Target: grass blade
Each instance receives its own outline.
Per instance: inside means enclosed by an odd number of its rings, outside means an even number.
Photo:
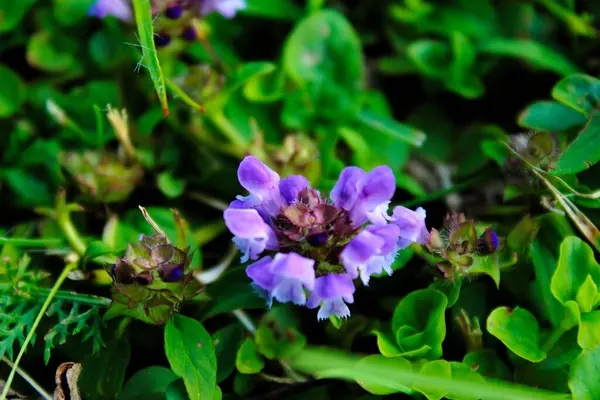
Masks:
[[[165,81],[159,61],[154,41],[154,35],[152,14],[149,0],[133,0],[133,4],[135,13],[135,17],[142,54],[142,59],[139,64],[145,67],[149,70],[151,78],[160,101],[163,111],[164,116],[167,117],[169,113],[167,98]]]

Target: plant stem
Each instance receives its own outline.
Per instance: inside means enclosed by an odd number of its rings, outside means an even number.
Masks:
[[[214,125],[218,127],[221,132],[234,144],[242,149],[246,149],[247,143],[244,137],[239,133],[237,129],[226,117],[222,110],[217,112],[206,115]]]
[[[40,322],[62,284],[65,280],[70,272],[73,271],[77,266],[76,262],[75,263],[67,264],[56,281],[38,314],[19,352],[9,375],[7,379],[3,390],[0,396],[0,400],[5,400],[18,367],[18,365],[24,354],[29,343],[32,339],[37,328]]]
[[[13,245],[19,247],[53,247],[58,246],[62,244],[62,240],[58,238],[46,239],[17,238],[12,238],[0,237],[0,244],[8,244]]]
[[[197,192],[192,192],[188,194],[190,198],[194,199],[218,210],[223,211],[228,207],[228,204],[220,200],[196,191]]]
[[[108,307],[111,303],[111,299],[103,297],[68,291],[57,290],[53,298],[70,301],[91,306],[95,306]],[[53,289],[41,288],[33,288],[29,291],[26,291],[27,294],[31,294],[40,297],[48,297]],[[0,292],[4,292],[11,288],[11,284],[2,282],[4,283],[0,283]]]
[[[80,256],[84,255],[87,247],[73,223],[68,213],[64,213],[66,214],[60,215],[57,219],[58,224],[70,245],[76,253],[77,252]]]
[[[554,348],[554,347],[562,337],[569,329],[567,329],[561,324],[552,330],[549,336],[545,339],[541,345],[541,349],[546,352],[548,352]]]
[[[10,367],[15,368],[17,372],[23,379],[29,383],[31,387],[37,391],[44,399],[48,400],[52,400],[54,398],[49,393],[45,391],[45,389],[38,384],[28,373],[19,367],[15,367],[13,362],[8,359],[6,356],[1,359]]]

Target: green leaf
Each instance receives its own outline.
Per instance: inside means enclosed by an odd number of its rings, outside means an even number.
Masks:
[[[596,285],[600,284],[600,266],[596,261],[594,257],[593,251],[589,245],[575,236],[571,236],[564,239],[560,247],[560,255],[557,267],[551,281],[551,291],[555,298],[564,304],[569,300],[577,302],[578,295],[589,276]],[[582,298],[582,305],[586,306],[591,300]]]
[[[511,379],[511,375],[507,366],[499,359],[494,350],[490,349],[482,349],[477,351],[471,352],[464,356],[463,363],[468,366],[473,370],[486,377],[503,379],[507,381]]]
[[[264,362],[257,352],[255,343],[252,338],[246,338],[242,345],[239,349],[237,353],[236,362],[236,366],[239,372],[243,374],[255,374],[260,372],[264,367]]]
[[[0,65],[0,118],[4,118],[12,115],[18,111],[26,98],[26,89],[18,74],[3,65]]]
[[[447,308],[451,307],[455,304],[459,297],[462,284],[462,280],[458,280],[453,282],[450,282],[442,280],[439,280],[432,283],[428,288],[439,291],[445,295],[448,301]]]
[[[357,121],[360,126],[367,129],[374,134],[386,136],[391,139],[406,143],[416,147],[421,147],[426,139],[426,134],[415,128],[405,124],[400,123],[392,119],[366,111],[361,111]]]
[[[600,80],[590,76],[581,74],[576,74],[564,78],[555,85],[552,91],[552,97],[556,100],[581,113],[588,119],[594,110],[598,108],[600,101]]]
[[[595,311],[593,312],[583,313],[581,316],[581,320],[579,326],[577,341],[580,347],[586,350],[592,349],[600,345],[600,311]]]
[[[53,12],[54,16],[59,23],[63,25],[72,25],[88,18],[88,11],[94,2],[94,0],[53,0]]]
[[[291,0],[247,0],[245,8],[241,12],[241,13],[254,16],[284,20],[295,20],[302,16],[302,11],[298,6],[298,5]]]
[[[445,337],[446,332],[445,317],[445,310],[448,302],[446,296],[440,292],[432,289],[423,289],[412,292],[402,299],[394,311],[392,322],[392,331],[395,336],[397,344],[404,357],[425,357],[429,359],[435,359],[440,357],[442,353],[441,345]]]
[[[352,119],[358,111],[360,94],[364,87],[365,70],[364,59],[359,38],[351,25],[342,14],[332,10],[322,10],[303,19],[289,36],[285,45],[283,56],[284,71],[301,90],[313,113],[334,120]]]
[[[505,307],[499,307],[492,311],[487,320],[487,329],[489,333],[496,337],[513,352],[519,356],[531,362],[539,362],[546,358],[546,354],[540,347],[540,329],[537,321],[533,315],[528,311],[519,307],[512,309]]]
[[[380,352],[383,356],[388,357],[397,357],[401,355],[402,351],[398,347],[394,338],[387,334],[376,330],[372,332],[377,337],[377,345]]]
[[[452,374],[452,369],[450,363],[444,360],[435,360],[427,363],[422,366],[420,372],[423,375],[428,376],[437,377],[441,376],[450,379]],[[448,394],[444,389],[439,387],[433,388],[421,388],[415,387],[416,390],[422,393],[429,400],[439,400]]]
[[[177,379],[170,383],[167,389],[166,394],[166,400],[189,400],[189,397],[187,396],[185,384],[182,379]]]
[[[436,40],[424,39],[412,42],[408,46],[406,50],[408,56],[423,74],[431,78],[444,78],[448,72],[448,66],[451,62],[451,50],[447,43]]]
[[[235,324],[231,324],[217,331],[212,335],[215,348],[215,353],[217,360],[217,382],[219,383],[226,379],[233,371],[235,366],[237,352],[242,342],[244,335],[244,329],[240,324],[236,323]]]
[[[468,268],[467,272],[470,274],[484,274],[490,276],[493,280],[498,289],[500,285],[500,263],[498,257],[498,253],[495,253],[488,256],[477,256],[473,257],[473,261],[472,265]]]
[[[115,399],[121,388],[125,379],[125,371],[129,362],[131,350],[128,341],[120,340],[111,343],[101,351],[94,354],[86,356],[82,364],[82,371],[78,380],[78,386],[84,399],[92,400],[106,400]]]
[[[507,238],[507,243],[510,248],[517,251],[521,250],[525,247],[529,246],[534,239],[538,229],[538,223],[529,215],[525,215],[514,228],[510,232]]]
[[[589,168],[600,160],[600,117],[597,113],[592,115],[590,119],[582,130],[562,154],[559,160],[552,165],[551,173],[555,175],[563,175],[576,174]]]
[[[407,360],[399,357],[390,359],[379,355],[369,355],[357,362],[357,367],[367,367],[371,366],[389,368],[393,368],[395,367],[408,370],[412,369],[411,363]],[[409,394],[413,392],[410,387],[400,382],[396,382],[392,385],[383,385],[375,383],[371,383],[370,381],[357,379],[357,383],[367,391],[376,395],[384,395],[401,392]]]
[[[110,254],[114,254],[115,250],[103,242],[101,241],[95,241],[90,243],[87,247],[84,255],[84,259],[91,260],[106,255]],[[116,257],[115,260],[116,262]]]
[[[572,364],[569,375],[569,387],[573,395],[573,400],[592,400],[600,398],[600,381],[597,376],[600,376],[600,346],[593,349],[585,351]]]
[[[485,54],[500,56],[505,56],[519,58],[530,63],[535,67],[551,71],[563,75],[573,74],[577,72],[579,68],[561,54],[550,48],[536,41],[527,39],[518,39],[496,37],[484,42],[479,46],[478,51]]]
[[[176,375],[170,370],[164,367],[156,366],[150,366],[139,371],[127,381],[118,397],[118,400],[162,400],[166,399],[167,388],[170,384],[178,379]]]
[[[546,131],[564,131],[574,127],[583,125],[586,121],[585,116],[573,109],[556,101],[539,101],[530,105],[523,111],[519,114],[518,121],[519,125],[525,127],[537,130]]]
[[[64,72],[75,67],[77,62],[74,57],[74,52],[77,45],[71,38],[64,36],[55,36],[49,32],[41,31],[34,34],[29,38],[26,55],[28,63],[32,66],[46,71],[55,73]]]
[[[169,172],[164,172],[157,175],[157,185],[158,187],[164,195],[170,198],[175,198],[180,196],[183,192],[186,184],[185,180],[178,178],[174,176]]]
[[[0,33],[8,32],[18,27],[22,19],[30,8],[32,7],[37,0],[24,0],[15,2],[14,0],[0,0],[0,8],[2,14],[0,18]]]
[[[146,0],[133,0],[133,6],[135,13],[135,17],[142,53],[142,60],[140,61],[149,71],[151,79],[153,83],[163,110],[163,115],[166,117],[169,113],[166,90],[166,85],[162,70],[159,62],[158,55],[155,46],[153,20],[150,1]]]
[[[280,100],[285,95],[285,77],[280,69],[274,68],[273,70],[260,75],[246,82],[245,83],[243,89],[244,96],[251,101],[262,103],[269,103]]]
[[[591,311],[596,305],[598,297],[598,290],[597,286],[591,276],[592,275],[588,275],[582,286],[579,289],[576,296],[576,301],[582,313],[587,313]]]
[[[199,321],[177,314],[167,324],[165,328],[165,352],[174,373],[183,379],[190,399],[195,400],[213,399],[218,391],[216,384],[216,358],[211,337]]]

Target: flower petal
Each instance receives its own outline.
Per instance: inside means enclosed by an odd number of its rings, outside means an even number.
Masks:
[[[304,176],[298,175],[292,175],[281,180],[279,184],[279,189],[282,196],[288,205],[294,203],[298,198],[299,192],[306,188],[310,187],[308,180]]]
[[[400,228],[400,238],[405,239],[400,242],[405,247],[412,242],[414,242],[425,245],[429,241],[430,235],[425,224],[426,213],[424,209],[420,207],[415,211],[409,209],[401,206],[394,207],[392,218],[392,223]]]
[[[205,15],[215,11],[219,12],[224,17],[230,19],[234,17],[238,10],[246,9],[246,0],[202,0],[200,11],[202,15]]]
[[[364,177],[365,173],[363,170],[357,167],[351,166],[343,169],[335,185],[330,194],[330,198],[335,206],[342,209],[349,210],[353,207],[358,197],[358,188],[357,186],[360,179]]]
[[[342,251],[340,255],[340,259],[350,277],[354,279],[359,276],[359,269],[364,266],[371,258],[379,254],[385,243],[384,239],[366,230],[363,230],[353,239],[346,246]]]
[[[285,254],[279,253],[275,255],[272,267],[273,273],[280,279],[293,279],[301,282],[304,287],[309,290],[313,290],[315,282],[314,260],[303,257],[295,253],[287,253]]]
[[[358,189],[360,194],[361,200],[365,203],[367,210],[372,210],[381,204],[390,201],[394,194],[396,186],[393,171],[387,166],[378,166],[364,176],[362,178],[358,183]]]
[[[259,261],[249,265],[246,269],[246,273],[248,277],[252,279],[253,283],[262,289],[269,291],[273,289],[274,285],[273,281],[274,279],[274,275],[271,269],[272,259],[270,256],[262,257]]]
[[[237,174],[240,184],[253,195],[263,199],[271,194],[272,191],[277,188],[280,178],[278,174],[259,160],[257,157],[251,156],[247,156],[242,161],[239,166]]]
[[[98,0],[88,9],[88,16],[94,16],[100,18],[104,18],[107,16],[113,16],[123,21],[130,21],[132,18],[132,11],[129,4],[127,0]]]

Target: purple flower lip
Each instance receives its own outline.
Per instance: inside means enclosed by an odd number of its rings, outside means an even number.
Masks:
[[[188,27],[182,32],[181,37],[185,40],[191,42],[197,40],[198,37],[196,29],[192,27]]]
[[[168,45],[171,41],[171,37],[166,34],[162,33],[154,36],[155,45],[158,47],[164,47]]]

